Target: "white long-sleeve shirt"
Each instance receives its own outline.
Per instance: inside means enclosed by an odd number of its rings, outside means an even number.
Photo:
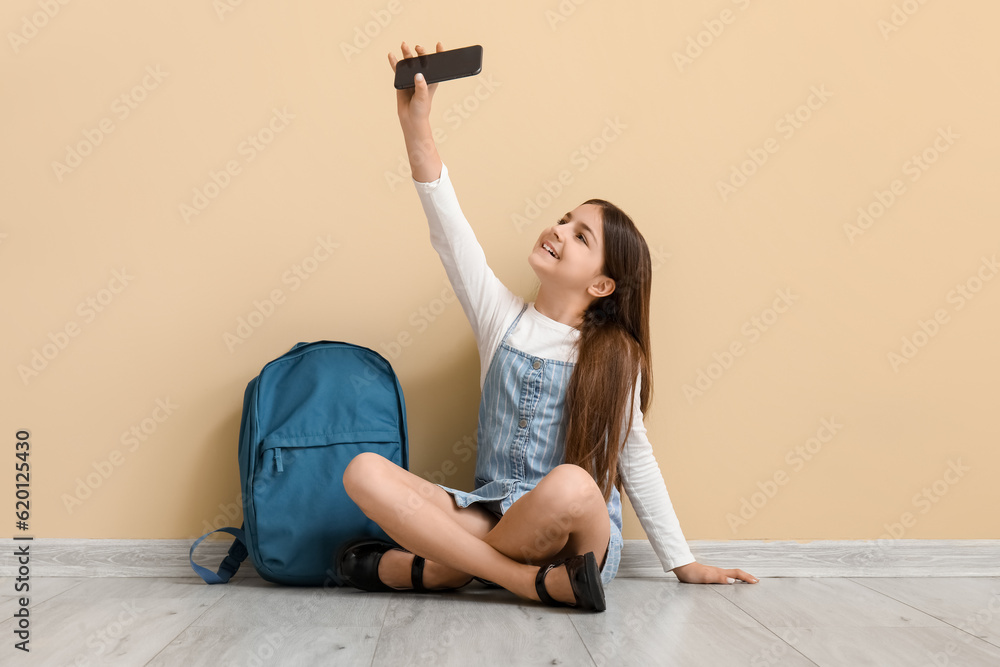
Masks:
[[[481,390],[492,358],[504,333],[522,309],[525,300],[512,292],[497,278],[488,264],[482,248],[461,209],[446,167],[444,163],[438,180],[425,183],[412,179],[429,223],[431,244],[439,255],[455,292],[472,327],[481,360]],[[646,432],[640,407],[640,393],[637,385],[633,403],[633,419],[628,437],[619,459],[619,468],[624,488],[646,534],[665,571],[696,561],[683,534]],[[576,362],[576,341],[581,333],[575,328],[544,316],[536,310],[531,302],[508,339],[508,344],[528,354],[572,363]]]

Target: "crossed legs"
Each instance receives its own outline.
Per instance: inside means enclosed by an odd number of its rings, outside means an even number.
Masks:
[[[473,575],[495,582],[519,596],[537,601],[534,579],[539,567],[572,555],[593,551],[600,563],[608,546],[610,527],[606,505],[596,481],[578,465],[562,464],[553,469],[530,491],[516,501],[500,519],[477,503],[461,509],[446,491],[377,454],[368,452],[357,455],[344,471],[344,488],[365,514],[407,551],[425,557],[425,585],[429,587],[458,586],[469,581]],[[412,557],[397,550],[385,553],[378,572],[388,586],[409,587],[409,567]],[[544,580],[548,591],[557,600],[572,603],[575,599],[564,567],[553,569]]]

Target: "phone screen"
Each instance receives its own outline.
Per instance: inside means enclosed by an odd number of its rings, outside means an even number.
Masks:
[[[428,84],[479,74],[481,71],[483,50],[481,44],[457,49],[427,54],[399,60],[396,65],[395,89],[414,88],[414,75],[418,72],[422,72]]]

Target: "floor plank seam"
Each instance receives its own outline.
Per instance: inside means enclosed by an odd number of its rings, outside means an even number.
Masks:
[[[815,667],[821,667],[810,659],[797,648],[797,647],[778,635],[776,631],[745,609],[735,601],[727,597],[718,588],[714,587],[711,590],[727,602],[731,604],[777,638],[782,643]],[[758,585],[756,584],[727,584],[730,585]]]
[[[227,596],[225,591],[217,600],[207,607],[206,607],[204,611],[196,617],[186,626],[178,631],[179,632],[168,640],[159,651],[146,662],[143,667],[148,667],[149,664],[156,660],[156,658],[168,648],[173,641],[177,640],[180,635],[187,631],[200,617],[209,611],[222,601]]]
[[[508,596],[482,598],[485,609],[470,609],[476,602],[441,595],[439,601],[410,591],[356,596],[346,605],[340,597],[327,598],[319,615],[309,612],[298,589],[254,582],[209,589],[200,579],[104,577],[42,578],[37,595],[44,608],[34,616],[40,635],[60,639],[37,647],[44,657],[40,664],[90,664],[93,654],[79,653],[89,637],[101,637],[102,648],[87,645],[120,664],[143,665],[221,663],[223,656],[241,664],[267,664],[246,662],[247,650],[273,628],[274,612],[308,625],[323,625],[312,634],[320,646],[285,642],[274,656],[280,664],[346,664],[376,667],[415,664],[484,664],[483,658],[505,656],[504,664],[555,663],[595,667],[617,664],[656,665],[669,654],[677,665],[797,665],[944,664],[982,667],[1000,665],[1000,634],[996,630],[1000,578],[963,577],[851,578],[787,577],[753,584],[649,585],[636,578],[610,597],[609,614],[590,614],[568,608],[554,608]],[[118,606],[130,600],[146,623],[122,623]],[[454,624],[466,616],[480,622],[457,629]],[[174,618],[169,629],[158,626],[161,618]],[[519,637],[516,647],[506,640],[508,635]],[[572,631],[567,631],[563,617],[569,618]],[[10,628],[14,618],[0,626]]]
[[[892,600],[900,604],[907,606],[935,619],[946,625],[955,629],[970,637],[974,640],[979,640],[995,647],[1000,648],[1000,644],[995,643],[986,638],[980,637],[965,629],[955,625],[947,620],[930,611],[919,608],[882,591],[873,588],[859,581],[855,581],[851,578],[844,578],[863,587],[874,592],[879,593]]]
[[[815,540],[805,543],[782,540],[688,541],[699,562],[738,561],[758,576],[891,577],[928,576],[1000,577],[1000,539],[942,540]],[[191,576],[189,539],[127,539],[40,538],[33,563],[39,576]],[[670,579],[675,575],[661,571],[657,557],[648,540],[625,540],[618,576],[623,578]],[[225,540],[213,540],[201,544],[197,562],[216,567],[229,550]],[[17,563],[0,553],[0,576],[16,576]],[[246,576],[260,576],[249,561],[245,566]]]
[[[393,598],[400,594],[392,594],[383,609],[381,621],[373,650],[369,667],[375,667],[375,661],[378,654],[379,646],[382,640],[385,626],[386,618],[393,602]]]
[[[568,616],[571,624],[585,650],[586,650],[588,656],[591,660],[593,666],[598,667],[598,663],[591,649],[588,645],[580,630],[572,616]]]

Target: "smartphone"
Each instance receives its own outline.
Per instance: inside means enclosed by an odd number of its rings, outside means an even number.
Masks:
[[[481,73],[483,49],[480,44],[451,50],[426,54],[400,60],[396,64],[394,87],[398,89],[411,88],[415,86],[414,77],[417,72],[422,72],[428,85],[442,81],[476,75]]]

